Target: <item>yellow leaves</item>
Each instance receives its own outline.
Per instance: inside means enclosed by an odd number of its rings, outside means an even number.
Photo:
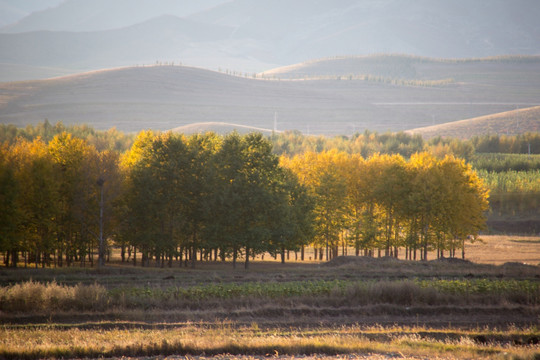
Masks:
[[[56,163],[57,163],[63,166],[74,165],[79,164],[80,162],[91,154],[96,153],[95,147],[88,145],[86,141],[76,137],[74,137],[69,133],[64,132],[55,136],[48,146],[49,151]]]
[[[292,158],[292,159],[282,156],[280,160],[281,165],[289,168],[295,172],[302,183],[312,189],[320,184],[321,176],[324,174],[331,174],[345,179],[347,173],[348,163],[351,157],[345,153],[335,150],[331,150],[318,153],[310,151]]]
[[[352,223],[358,223],[360,214],[370,214],[378,219],[385,219],[388,237],[392,228],[392,222],[421,222],[421,229],[435,227],[439,231],[455,236],[464,234],[474,235],[483,227],[485,220],[483,214],[487,209],[488,192],[484,184],[468,164],[452,155],[446,155],[442,160],[427,152],[416,153],[407,161],[400,155],[376,154],[365,160],[360,155],[349,155],[336,151],[318,153],[309,152],[292,158],[282,158],[281,163],[295,172],[303,183],[320,198],[321,190],[331,195],[330,190],[323,187],[330,176],[344,181],[346,185],[346,196],[339,200],[348,210],[348,216]],[[330,203],[327,198],[324,203],[319,203],[320,206]]]
[[[144,131],[139,132],[130,150],[125,153],[121,159],[121,163],[124,168],[131,168],[145,158],[145,156],[148,156],[152,150],[152,144],[154,140],[158,134],[150,130]]]

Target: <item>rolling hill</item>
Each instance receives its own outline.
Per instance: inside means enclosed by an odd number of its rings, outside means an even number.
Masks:
[[[185,66],[130,67],[91,72],[44,80],[4,83],[0,83],[0,122],[23,126],[48,120],[52,122],[61,121],[67,124],[86,123],[98,129],[107,129],[114,126],[123,131],[136,131],[147,128],[166,130],[190,124],[212,122],[229,123],[272,130],[276,117],[278,130],[298,130],[304,133],[332,135],[347,135],[367,129],[378,132],[407,130],[540,105],[540,56],[453,62],[420,58],[418,66],[409,64],[417,75],[408,82],[393,81],[341,77],[315,80],[264,80],[255,76],[243,77]],[[437,84],[431,81],[455,75],[453,82]],[[394,57],[391,63],[396,63],[400,57]],[[410,57],[402,57],[406,63]]]
[[[475,136],[490,134],[516,135],[526,132],[540,132],[540,106],[515,110],[489,115],[448,123],[409,130],[405,132],[412,134],[420,134],[425,139],[429,139],[438,136],[462,139],[469,139]]]
[[[242,134],[255,132],[259,132],[266,135],[270,135],[274,132],[273,129],[266,128],[262,128],[236,124],[220,122],[206,122],[204,123],[198,123],[186,125],[171,129],[171,131],[186,134],[193,134],[209,132],[214,132],[220,134],[226,134],[235,131]],[[276,133],[280,133],[282,131],[276,131]]]
[[[62,68],[75,72],[111,67],[174,62],[216,70],[220,68],[251,73],[318,58],[348,55],[383,53],[415,54],[420,56],[462,58],[495,56],[503,54],[540,54],[540,23],[536,20],[540,9],[540,2],[533,0],[400,0],[343,0],[337,1],[289,0],[208,0],[200,1],[176,0],[66,0],[57,6],[33,13],[0,30],[0,64],[21,64],[28,66]],[[0,66],[0,81],[13,80],[1,76],[6,73]]]

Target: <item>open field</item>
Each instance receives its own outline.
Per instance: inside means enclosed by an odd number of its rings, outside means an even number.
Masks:
[[[466,249],[467,257],[482,262],[478,264],[457,259],[416,262],[387,258],[339,257],[328,263],[255,261],[250,270],[234,270],[229,263],[199,263],[197,268],[140,268],[115,262],[105,268],[16,269],[0,268],[0,358],[14,359],[123,357],[165,357],[177,359],[184,355],[210,357],[220,354],[231,354],[228,358],[287,358],[307,355],[317,358],[326,357],[352,359],[428,358],[453,359],[468,358],[533,359],[540,355],[540,267],[522,264],[523,260],[538,265],[540,250],[539,237],[488,236],[483,243],[469,244]]]
[[[509,262],[517,262],[540,266],[540,238],[532,236],[493,235],[495,236],[482,236],[482,242],[467,245],[466,250],[466,258],[475,263],[493,264],[500,265]]]

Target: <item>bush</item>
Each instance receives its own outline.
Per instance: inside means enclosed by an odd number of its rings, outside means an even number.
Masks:
[[[54,281],[52,282],[43,284],[35,281],[29,281],[11,286],[0,288],[0,310],[8,312],[30,312],[47,311],[70,310],[95,310],[102,309],[107,303],[108,298],[106,289],[101,285],[97,284],[89,285],[85,285],[79,284],[74,287],[59,284]]]

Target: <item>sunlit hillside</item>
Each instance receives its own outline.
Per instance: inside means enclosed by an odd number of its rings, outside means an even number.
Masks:
[[[192,134],[210,132],[214,132],[218,134],[226,134],[235,131],[242,134],[243,133],[259,132],[267,135],[272,133],[274,130],[267,128],[262,128],[249,126],[236,124],[220,122],[207,122],[203,123],[196,123],[182,126],[171,129],[173,132],[177,132],[185,134]]]
[[[407,132],[413,134],[421,134],[425,140],[437,136],[449,137],[463,139],[468,139],[474,136],[478,136],[488,134],[511,135],[521,134],[527,132],[540,132],[540,106],[515,110],[484,116],[448,123],[409,130]]]

